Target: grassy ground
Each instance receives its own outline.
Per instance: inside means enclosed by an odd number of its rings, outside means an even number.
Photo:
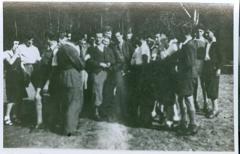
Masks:
[[[203,115],[198,115],[197,119],[200,125],[200,129],[198,134],[194,136],[181,137],[176,135],[176,132],[141,128],[131,128],[115,123],[97,122],[85,118],[81,118],[79,123],[78,136],[67,137],[61,136],[48,131],[42,130],[38,132],[29,133],[29,128],[24,126],[4,126],[4,146],[9,148],[14,147],[49,148],[67,148],[102,149],[117,149],[140,150],[184,151],[233,151],[234,149],[233,103],[233,75],[222,75],[220,83],[220,109],[222,109],[221,115],[214,119],[206,119]]]

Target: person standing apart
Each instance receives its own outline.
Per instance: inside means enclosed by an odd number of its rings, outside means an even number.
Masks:
[[[206,34],[207,34],[206,37],[208,41],[206,48],[205,62],[204,67],[204,80],[206,84],[206,91],[208,99],[210,99],[212,104],[212,111],[208,114],[207,115],[208,118],[212,118],[217,117],[220,112],[219,108],[218,107],[219,87],[219,82],[221,71],[222,64],[223,58],[222,54],[218,47],[217,40],[214,33],[212,31],[208,30]]]
[[[203,80],[203,71],[204,61],[206,49],[207,40],[204,37],[204,29],[201,25],[197,27],[197,31],[196,34],[197,34],[196,38],[194,40],[196,41],[197,45],[197,56],[195,68],[195,72],[197,76],[196,77],[194,83],[194,101],[195,107],[197,112],[200,111],[200,105],[198,101],[197,102],[197,98],[198,84],[200,79],[201,90],[202,88],[203,102],[203,112],[207,113],[208,111],[208,107],[206,97],[206,86]]]

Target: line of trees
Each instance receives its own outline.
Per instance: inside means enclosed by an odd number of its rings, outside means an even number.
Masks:
[[[233,6],[226,4],[196,4],[184,3],[184,7],[192,17],[191,19],[183,8],[182,8],[180,3],[47,3],[40,2],[36,3],[12,2],[3,2],[4,28],[4,49],[7,49],[11,47],[13,39],[17,38],[21,41],[23,39],[24,33],[31,31],[35,34],[35,43],[40,49],[40,50],[44,48],[44,33],[48,30],[58,33],[60,31],[71,31],[75,35],[81,36],[79,35],[86,33],[90,35],[92,34],[106,25],[112,26],[114,30],[119,29],[125,33],[129,27],[132,27],[134,33],[141,32],[145,32],[150,35],[160,31],[167,31],[171,33],[177,33],[180,25],[184,23],[192,21],[194,11],[198,9],[199,15],[199,22],[200,22],[209,27],[213,27],[217,30],[219,38],[218,39],[221,45],[221,49],[226,53],[227,61],[231,61],[233,58]]]

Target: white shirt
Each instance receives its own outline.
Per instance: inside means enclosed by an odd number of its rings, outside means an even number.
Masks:
[[[22,44],[17,48],[17,52],[20,53],[20,57],[22,62],[25,64],[32,64],[36,63],[36,62],[41,60],[41,58],[38,48],[33,45],[32,45],[28,47],[24,44]]]
[[[147,61],[149,64],[150,60],[150,50],[146,42],[143,42],[141,46],[136,48],[132,56],[131,63],[131,65],[141,65],[143,62],[142,57],[143,55],[147,55],[148,57]]]
[[[138,65],[142,64],[142,56],[141,52],[140,47],[137,47],[134,52],[132,56],[131,63],[131,65]]]
[[[140,48],[142,55],[147,55],[148,57],[147,61],[149,64],[150,60],[150,49],[145,40],[143,43],[142,41],[142,44]]]
[[[50,45],[50,48],[52,51],[53,52],[52,63],[51,65],[53,66],[57,66],[58,65],[57,60],[57,59],[58,45],[56,41],[51,47]]]

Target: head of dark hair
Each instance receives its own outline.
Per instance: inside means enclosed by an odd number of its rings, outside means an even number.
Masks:
[[[103,27],[103,32],[107,32],[112,31],[112,27],[108,25]]]
[[[141,46],[142,44],[142,42],[141,42],[139,37],[136,37],[136,38],[133,43],[134,43],[135,46],[138,47],[136,46]]]
[[[56,36],[53,32],[49,31],[48,30],[45,34],[45,38],[51,40],[56,40]]]
[[[181,31],[182,35],[191,35],[192,33],[192,25],[189,23],[185,24],[184,23],[181,27]]]
[[[121,30],[118,30],[114,32],[116,33],[114,34],[119,33],[122,35],[123,35],[123,34]]]
[[[58,34],[58,38],[62,38],[61,39],[65,37],[66,37],[66,32],[59,32]]]
[[[34,39],[34,35],[33,32],[27,32],[26,34],[25,32],[24,38],[24,42],[30,40],[30,39]]]
[[[140,33],[138,36],[140,40],[143,39],[141,40],[146,40],[148,37],[149,36],[145,33]]]

